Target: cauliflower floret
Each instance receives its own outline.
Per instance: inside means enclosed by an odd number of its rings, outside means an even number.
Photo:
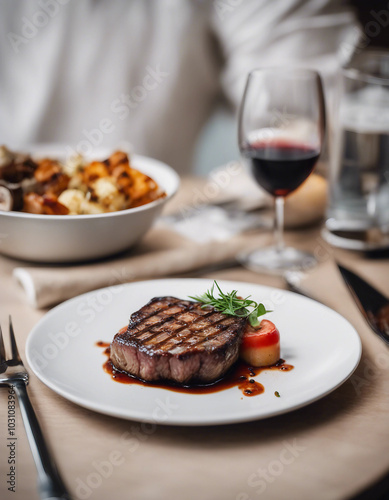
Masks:
[[[102,206],[98,203],[92,202],[85,199],[82,203],[80,209],[81,209],[80,214],[98,214],[107,212],[107,210],[105,210],[103,206]]]
[[[70,177],[74,176],[77,173],[83,170],[85,163],[84,159],[79,153],[78,155],[68,158],[63,166],[63,172],[69,176]]]
[[[99,201],[104,199],[109,198],[118,194],[118,190],[113,180],[109,177],[97,179],[93,184],[94,194],[98,197]]]
[[[9,150],[6,146],[2,145],[1,147],[0,145],[0,168],[4,166],[8,165],[12,162],[15,157],[15,154]]]
[[[69,189],[74,189],[79,190],[86,194],[88,190],[88,186],[83,182],[83,177],[81,173],[77,172],[70,179],[68,186]]]
[[[106,212],[105,208],[101,204],[89,201],[83,192],[77,189],[68,189],[63,191],[57,200],[69,209],[69,214],[73,215],[76,214],[98,214]]]
[[[93,194],[97,199],[99,203],[105,207],[107,211],[116,211],[124,209],[126,201],[124,194],[120,193],[112,177],[103,177],[105,178],[100,178],[93,182],[92,188],[93,190]]]
[[[69,209],[69,214],[78,214],[82,213],[81,210],[82,203],[85,201],[85,196],[83,192],[79,190],[75,189],[65,189],[58,198],[59,202],[64,205]]]

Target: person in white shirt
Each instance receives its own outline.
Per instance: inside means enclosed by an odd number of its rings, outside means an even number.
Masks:
[[[287,64],[316,68],[321,72],[328,88],[336,71],[349,55],[355,40],[355,17],[351,9],[337,0],[132,0],[6,0],[0,4],[0,28],[2,36],[0,47],[0,143],[20,149],[35,143],[64,143],[69,151],[77,150],[84,153],[101,146],[115,147],[124,141],[132,144],[135,152],[157,158],[170,164],[180,173],[191,172],[195,144],[201,130],[219,99],[226,99],[234,111],[239,106],[247,73],[255,67]]]

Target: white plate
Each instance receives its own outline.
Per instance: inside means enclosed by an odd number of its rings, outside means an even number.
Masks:
[[[242,296],[251,295],[254,300],[263,302],[274,311],[266,316],[277,325],[281,335],[281,356],[296,368],[289,372],[264,371],[255,378],[265,386],[265,393],[255,397],[244,397],[237,387],[210,394],[191,394],[179,393],[165,389],[123,384],[114,381],[102,368],[105,358],[100,347],[95,346],[97,341],[111,341],[115,333],[128,322],[129,315],[155,296],[171,295],[183,298],[204,292],[212,285],[212,280],[196,279],[166,279],[140,282],[106,288],[81,295],[58,306],[45,315],[29,334],[26,349],[28,363],[40,380],[57,393],[75,403],[95,411],[114,416],[148,422],[175,425],[200,425],[233,423],[260,419],[284,413],[308,404],[326,395],[342,384],[357,367],[361,353],[361,344],[357,332],[342,316],[321,304],[293,293],[253,284],[220,281],[221,288],[226,291],[237,289]],[[279,391],[281,397],[275,397],[274,391]]]

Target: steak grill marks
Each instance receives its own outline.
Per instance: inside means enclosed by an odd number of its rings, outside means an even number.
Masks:
[[[202,310],[200,303],[180,300],[172,297],[154,298],[149,304],[132,315],[127,333],[132,341],[139,342],[142,346],[165,351],[185,347],[196,348],[206,341],[211,343],[227,330],[229,326],[236,322],[237,318],[227,316],[210,307]]]
[[[240,341],[247,319],[225,315],[211,307],[201,308],[201,303],[170,297],[156,297],[140,309],[132,314],[128,327],[119,331],[115,336],[111,345],[111,361],[116,368],[146,381],[167,380],[179,383],[210,383],[219,379],[232,365],[238,358]]]

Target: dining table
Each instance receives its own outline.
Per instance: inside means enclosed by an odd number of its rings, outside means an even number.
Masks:
[[[356,330],[362,342],[362,356],[354,373],[341,385],[317,401],[284,414],[253,421],[220,425],[150,425],[137,421],[105,415],[78,405],[62,397],[41,382],[25,362],[30,375],[28,391],[45,436],[65,483],[74,499],[114,500],[225,500],[286,499],[290,500],[383,499],[389,490],[389,349],[367,324],[341,278],[335,260],[364,276],[385,294],[389,295],[389,261],[384,252],[371,255],[332,247],[322,240],[321,223],[285,231],[286,244],[314,253],[319,262],[307,279],[307,289],[321,302],[347,319]],[[3,386],[0,391],[0,499],[35,500],[39,498],[36,472],[20,413],[16,410],[14,435],[11,441],[7,433],[9,389]],[[25,347],[30,331],[53,306],[34,308],[26,299],[24,291],[13,275],[13,270],[22,264],[10,257],[0,256],[0,320],[4,335],[7,331],[8,315],[12,315],[17,341],[22,359],[26,362]],[[286,289],[285,281],[280,275],[260,274],[244,268],[237,262],[229,262],[227,266],[201,267],[197,270],[178,272],[175,276],[237,281]],[[193,193],[194,179],[183,179],[183,188],[175,203]],[[13,443],[15,485],[10,490],[10,443]],[[98,263],[100,267],[112,265],[112,260],[108,259]],[[271,238],[269,230],[263,229],[261,238]],[[152,238],[154,228],[147,237]]]

